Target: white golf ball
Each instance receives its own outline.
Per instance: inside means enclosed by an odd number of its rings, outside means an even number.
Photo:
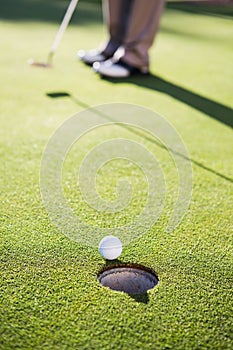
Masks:
[[[99,244],[99,251],[103,258],[107,259],[108,260],[112,260],[117,259],[120,255],[122,251],[122,245],[121,241],[117,237],[110,235],[111,236],[107,236],[102,239]]]

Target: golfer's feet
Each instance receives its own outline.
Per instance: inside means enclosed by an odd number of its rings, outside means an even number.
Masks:
[[[107,60],[103,62],[94,62],[93,67],[94,71],[98,73],[102,76],[112,78],[126,78],[132,75],[149,75],[149,70],[147,69],[141,69],[128,64],[120,59],[117,63],[111,60]]]
[[[91,50],[89,51],[81,50],[77,52],[77,57],[86,64],[91,65],[93,65],[94,62],[103,62],[109,58],[109,56],[106,56],[104,53],[97,50]]]

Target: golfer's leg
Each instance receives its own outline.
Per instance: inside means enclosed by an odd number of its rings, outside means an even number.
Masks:
[[[152,45],[157,32],[158,31],[160,19],[163,11],[164,5],[164,0],[133,0],[127,33],[124,42],[125,52],[123,58],[124,61],[134,66],[145,70],[145,71],[149,69],[149,61],[148,50]],[[113,0],[113,2],[118,2],[117,0]]]
[[[102,48],[103,51],[106,56],[112,56],[118,48],[122,45],[128,23],[128,19],[132,2],[132,0],[103,0],[103,16],[108,29],[109,37],[108,42],[103,45]]]

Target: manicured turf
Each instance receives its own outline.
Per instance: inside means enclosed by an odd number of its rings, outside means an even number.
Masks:
[[[224,8],[221,15],[215,10],[169,4],[164,14],[160,32],[151,51],[151,77],[130,79],[118,83],[101,79],[75,58],[77,49],[95,47],[105,34],[102,24],[100,7],[81,0],[71,24],[64,36],[54,60],[54,68],[50,70],[28,67],[27,60],[31,57],[44,61],[67,3],[63,1],[9,0],[0,6],[1,26],[0,74],[1,78],[0,106],[1,114],[0,143],[1,165],[0,192],[1,196],[0,287],[0,350],[17,349],[99,349],[130,350],[141,349],[232,349],[232,207],[233,183],[232,93],[233,89],[232,52],[233,27],[231,18],[232,8]],[[116,183],[119,177],[130,179],[136,191],[128,209],[117,215],[98,215],[82,201],[77,186],[77,171],[81,161],[92,147],[102,141],[119,137],[126,137],[141,143],[155,155],[165,175],[168,190],[164,210],[158,222],[147,233],[124,248],[121,258],[121,262],[142,264],[156,271],[160,281],[157,287],[138,299],[123,293],[111,291],[99,285],[96,274],[106,265],[96,249],[75,243],[62,234],[49,220],[40,196],[39,178],[41,157],[50,136],[66,119],[88,107],[112,102],[131,103],[149,108],[164,116],[180,134],[191,156],[194,176],[192,201],[182,223],[171,233],[164,232],[177,194],[177,177],[174,165],[167,151],[144,136],[118,126],[97,130],[79,141],[67,158],[64,167],[64,191],[75,212],[89,224],[104,227],[123,225],[137,215],[146,200],[146,183],[142,173],[137,167],[121,160],[106,165],[98,174],[97,188],[105,199],[113,199]],[[64,91],[71,96],[52,98],[45,94]]]

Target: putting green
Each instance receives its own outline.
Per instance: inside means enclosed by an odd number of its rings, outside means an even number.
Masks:
[[[232,101],[233,82],[232,65],[232,7],[201,7],[179,3],[168,3],[162,20],[161,29],[151,52],[151,76],[146,78],[132,78],[118,82],[101,79],[89,68],[76,60],[76,50],[94,48],[106,35],[101,19],[101,5],[81,1],[56,53],[52,70],[27,66],[27,59],[45,60],[63,14],[67,6],[67,1],[10,0],[0,5],[1,27],[0,73],[1,79],[1,108],[0,149],[2,170],[0,181],[1,186],[0,297],[0,349],[88,349],[133,349],[232,349],[232,243],[233,147],[232,128],[233,124]],[[77,185],[77,172],[83,159],[93,147],[108,139],[125,138],[141,144],[154,155],[164,174],[166,185],[166,196],[163,211],[155,225],[148,231],[125,247],[120,258],[121,263],[141,264],[155,271],[160,283],[146,294],[137,297],[103,288],[96,277],[106,264],[96,249],[68,239],[50,222],[41,198],[39,177],[43,152],[50,137],[69,117],[90,107],[117,102],[138,105],[156,112],[167,120],[180,135],[189,152],[193,169],[192,200],[181,224],[171,234],[165,231],[178,194],[178,175],[170,153],[149,135],[138,130],[109,125],[93,130],[75,144],[65,160],[63,170],[63,191],[75,214],[90,226],[106,229],[125,225],[139,215],[147,200],[147,182],[143,173],[135,164],[123,159],[117,159],[100,169],[96,178],[97,190],[106,201],[116,199],[115,187],[120,178],[131,181],[134,191],[130,205],[124,210],[117,213],[98,213],[84,201]]]

